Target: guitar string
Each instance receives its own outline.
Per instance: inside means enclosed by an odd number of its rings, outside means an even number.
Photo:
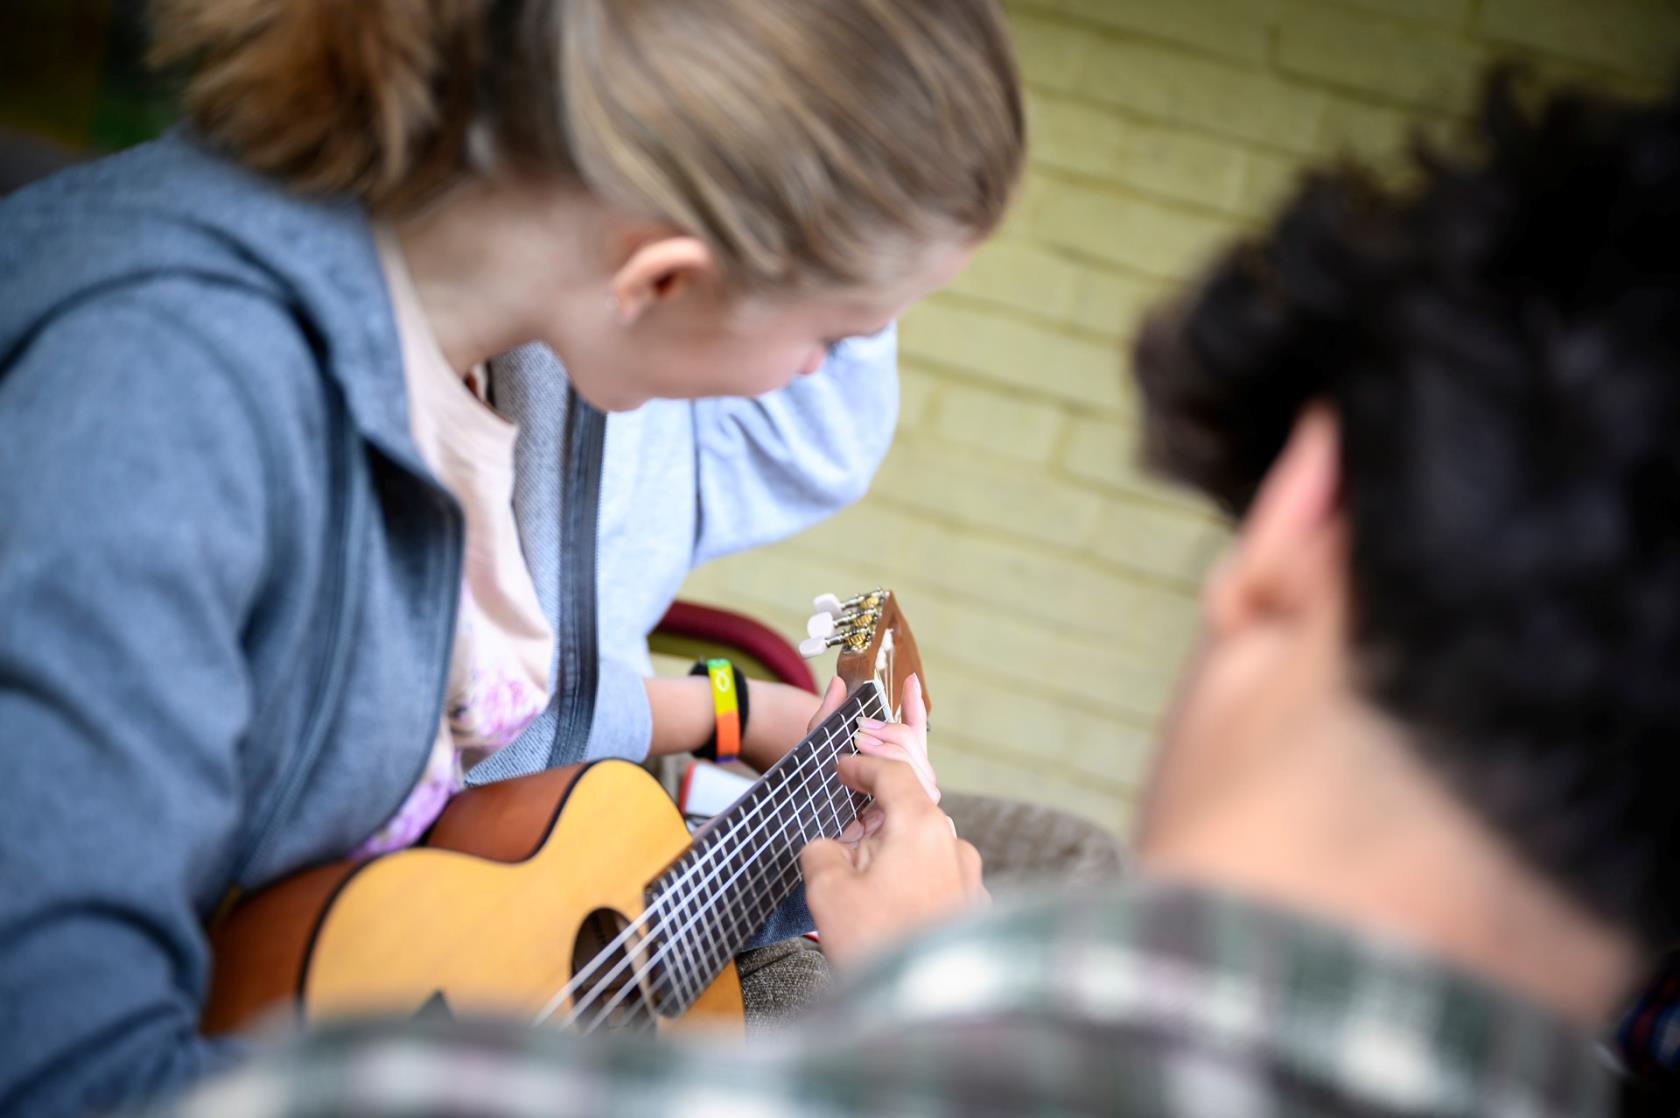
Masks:
[[[834,817],[836,835],[849,821],[844,820],[834,801],[834,789],[836,782],[827,765],[850,743],[842,724],[840,746],[827,756],[819,757],[820,750],[827,750],[835,746],[835,735],[826,731],[820,747],[805,751],[803,756],[796,757],[792,773],[798,773],[808,760],[817,760],[813,773],[800,777],[794,794],[806,793],[804,804],[794,803],[788,804],[784,792],[793,779],[785,779],[780,787],[769,787],[767,783],[759,789],[765,804],[781,799],[765,822],[775,820],[785,839],[788,824],[779,821],[784,803],[792,809],[794,822],[799,822],[801,809],[813,809],[806,814],[821,832],[821,818],[816,812],[816,799],[810,792],[813,779],[827,801],[829,813]],[[791,887],[791,882],[780,881],[786,873],[785,867],[776,875],[777,880],[767,895],[761,897],[759,887],[763,879],[762,873],[757,881],[749,879],[751,894],[745,898],[754,910],[743,921],[741,905],[724,906],[722,914],[729,917],[736,933],[741,932],[743,923],[747,924],[750,939],[750,927],[767,918],[785,894],[775,895],[777,889]],[[689,975],[701,985],[691,991],[684,987],[677,989],[680,984],[670,977],[675,973],[668,968],[666,976],[673,993],[680,994],[685,1001],[698,994],[727,957],[727,950],[722,959],[714,957],[716,940],[711,950],[706,950],[704,944],[699,945],[703,966]],[[696,908],[696,916],[691,916],[677,932],[678,937],[684,936],[697,919],[706,919],[716,913],[717,905],[710,904],[700,907],[702,902],[715,901],[716,896],[702,896],[702,889],[708,882],[703,878],[689,894]],[[712,850],[697,850],[697,857],[711,857],[714,864],[721,862],[725,870],[741,854],[747,842],[737,842],[735,849],[717,857]],[[762,858],[755,861],[750,852],[723,887],[727,888],[743,871],[762,868]],[[858,715],[866,716],[876,712],[870,708],[881,701],[878,692],[871,690],[859,704]],[[686,905],[680,904],[667,915],[679,916]],[[847,805],[852,808],[855,818],[856,808],[847,792]],[[759,912],[756,906],[768,900],[768,905]],[[801,825],[801,837],[808,842],[811,836],[805,836]],[[848,716],[842,723],[855,720],[855,716]],[[721,850],[723,837],[716,841]],[[717,873],[710,875],[715,880]]]
[[[772,847],[760,844],[709,897],[701,894],[708,882],[704,880],[690,893],[699,901],[715,902],[745,873],[748,879],[744,886],[736,891],[737,903],[722,907],[736,934],[747,932],[743,939],[750,938],[751,929],[771,914],[793,883],[787,879],[790,868],[797,867],[797,851]],[[797,826],[802,844],[826,834],[821,809],[811,785],[823,794],[832,823],[826,828],[837,836],[849,822],[835,805],[834,790],[837,783],[826,765],[851,743],[843,735],[832,755],[819,761],[818,768],[801,780],[795,793],[805,793],[803,802],[790,803],[792,818],[783,822],[779,806],[772,818],[782,839],[792,838],[790,827]],[[730,953],[726,946],[719,952],[720,938],[714,936],[710,943],[699,943],[703,967],[687,975],[699,985],[693,991],[675,980],[669,968],[662,977],[686,1002],[703,990]],[[708,919],[717,909],[715,903],[701,907],[669,936],[672,948],[692,937],[688,934],[697,922],[713,923]],[[722,860],[721,872],[726,872],[745,846],[742,842]],[[805,821],[811,822],[817,836],[805,834]],[[822,744],[824,750],[836,744],[831,737]],[[847,805],[857,814],[848,792]],[[761,856],[761,851],[773,855],[768,858]]]
[[[690,943],[689,933],[699,922],[716,931],[717,905],[701,903],[713,901],[745,874],[748,883],[736,893],[748,903],[724,906],[723,915],[728,916],[736,934],[746,932],[771,913],[797,877],[797,853],[789,860],[786,849],[775,851],[780,857],[768,859],[749,853],[722,884],[708,895],[703,891],[747,849],[748,842],[773,823],[782,838],[791,838],[791,827],[797,824],[802,843],[814,837],[804,831],[807,820],[820,836],[824,830],[812,784],[822,792],[834,821],[832,828],[836,836],[849,821],[835,806],[834,791],[836,783],[827,764],[851,743],[843,725],[838,749],[833,733],[826,733],[820,748],[834,752],[822,757],[813,749],[797,759],[793,770],[796,774],[809,759],[818,762],[815,770],[799,779],[790,802],[786,786],[793,781],[785,780],[782,788],[764,789],[765,802],[778,799],[774,812],[729,850],[726,841],[739,836],[727,832],[718,841],[718,848],[700,853],[719,868],[688,893],[696,909],[668,939],[664,949],[658,952],[642,973],[653,969],[666,956]],[[682,977],[669,967],[661,977],[667,987],[687,1001],[702,991],[728,956],[727,947],[719,956],[715,938],[709,948],[704,942],[698,946],[706,967]],[[875,713],[871,708],[880,702],[878,692],[867,694],[859,715]],[[846,803],[855,816],[858,808],[847,791]],[[593,1002],[593,997],[580,1003],[573,1018]],[[678,979],[688,977],[698,984],[692,989]],[[790,808],[792,819],[782,820],[782,807]],[[743,927],[742,909],[753,908]],[[678,919],[688,904],[680,904],[675,911]],[[775,880],[766,893],[764,885],[773,876]],[[675,923],[675,918],[665,920],[664,929]],[[796,871],[793,880],[786,880],[790,871]],[[796,797],[803,792],[803,802]]]
[[[641,989],[641,980],[658,969],[659,963],[676,948],[696,922],[704,915],[703,911],[697,913],[673,934],[668,935],[665,942],[643,966],[632,974],[616,996],[600,1009],[595,1018],[583,1031],[588,1034],[609,1019],[612,1012],[630,993]],[[725,889],[744,873],[759,871],[756,877],[749,876],[749,882],[756,897],[760,885],[770,876],[763,866],[756,863],[748,863],[737,870],[725,885]],[[789,828],[797,824],[802,845],[823,834],[820,820],[811,818],[818,832],[815,836],[805,833],[804,817],[796,815],[789,823],[782,825],[782,838],[792,838]],[[798,861],[796,856],[773,870],[777,885],[790,884],[798,879]],[[606,991],[598,985],[574,1010],[565,1023],[572,1024]],[[835,815],[836,831],[843,829],[842,817]],[[814,805],[816,801],[814,795],[806,799],[806,806]],[[697,996],[699,991],[689,996],[685,988],[685,1000],[691,996]],[[784,881],[790,872],[794,875],[792,880]],[[710,959],[711,964],[721,963],[722,960]],[[783,851],[778,850],[777,854],[782,855]]]
[[[706,915],[706,910],[697,908],[694,915],[689,917],[674,935],[668,935],[663,944],[647,962],[630,976],[631,981],[622,988],[619,993],[601,1012],[594,1023],[597,1027],[630,992],[641,990],[641,980],[658,967],[659,963],[683,942],[682,938],[695,923]],[[565,1024],[572,1024],[605,993],[613,979],[627,966],[631,965],[634,961],[627,955],[608,975],[602,978],[586,997],[580,1000],[566,1020]],[[819,787],[826,787],[828,774],[825,762],[819,762],[820,767],[802,779],[796,792],[803,791],[808,792],[813,779],[820,781]],[[746,848],[747,841],[760,834],[771,819],[768,817],[737,843],[735,849],[727,856],[732,858]],[[724,883],[725,887],[731,884],[743,874],[764,870],[760,863],[748,860],[732,874],[729,880]],[[753,886],[754,900],[761,900],[758,887],[767,879],[763,872],[758,872],[756,877],[749,876],[749,884]],[[691,991],[685,986],[679,991],[686,1001],[697,995],[706,983],[702,982],[699,988]],[[792,823],[800,824],[800,832],[802,839],[808,841],[811,836],[805,835],[803,824],[796,808],[802,805],[795,805],[796,809]],[[816,756],[814,750],[797,759],[793,771],[797,771],[802,768],[806,760]],[[832,732],[825,732],[825,739],[821,744],[823,750],[835,745],[835,738]],[[784,838],[789,837],[788,830],[789,824],[778,821],[777,825]],[[778,879],[786,876],[790,866],[784,866],[775,872]],[[860,706],[865,706],[871,701],[878,701],[878,694],[871,693]],[[804,806],[808,807],[815,804],[815,797],[807,794]],[[668,919],[663,924],[658,926],[658,930],[667,929],[674,920]],[[841,749],[845,748],[848,743],[843,741],[833,756],[837,757]],[[797,870],[796,858],[790,868]],[[734,837],[731,831],[725,834],[725,838]],[[669,978],[671,972],[668,968],[664,977]],[[670,980],[671,986],[676,987],[677,981]],[[739,919],[735,918],[738,931],[740,927]],[[698,899],[697,892],[689,895]],[[833,802],[831,792],[829,798],[831,806]],[[843,723],[856,716],[849,716]],[[780,792],[784,789],[775,789],[774,792]],[[768,909],[763,915],[768,915]],[[836,814],[837,822],[840,817]]]
[[[751,835],[743,837],[737,833],[755,816],[765,812],[763,821],[753,834],[779,817],[781,806],[779,794],[797,777],[801,788],[812,778],[801,774],[808,760],[818,761],[813,775],[819,774],[822,766],[819,753],[833,744],[834,730],[839,729],[843,735],[847,718],[842,718],[836,727],[822,726],[823,740],[795,756],[792,768],[772,773],[781,783],[773,788],[768,780],[748,794],[754,797],[751,810],[727,828],[705,838],[705,846],[696,845],[686,856],[691,857],[697,867],[710,867],[720,861],[726,865],[743,852]],[[685,894],[675,882],[665,890],[677,896],[676,903],[665,910],[664,919],[665,928],[677,920],[684,920],[684,928],[704,915],[702,891],[708,874],[704,873]],[[705,968],[695,965],[701,944],[684,941],[676,945],[688,958],[690,976]],[[676,981],[677,970],[668,967],[666,974],[673,992],[686,1000],[699,992]],[[740,931],[740,919],[734,912],[725,912],[732,920]],[[737,839],[733,849],[728,848],[731,837]],[[694,915],[685,915],[690,908]]]
[[[736,834],[744,826],[745,820],[717,839],[718,847],[714,850],[706,850],[697,864],[704,864],[703,859],[722,860],[726,871],[730,860],[747,848],[749,842],[762,833],[765,827],[773,822],[782,833],[782,837],[788,837],[788,824],[779,819],[782,803],[777,803],[774,817],[768,816],[744,836]],[[815,797],[808,794],[814,778],[828,797],[831,810],[834,810],[830,776],[827,763],[849,744],[849,739],[841,741],[840,748],[818,762],[818,767],[800,780],[793,794],[806,793],[804,804],[794,803],[794,823],[800,823],[799,808],[815,805]],[[675,937],[669,938],[641,970],[636,973],[637,986],[626,986],[618,999],[613,1002],[614,1008],[631,989],[639,989],[639,981],[671,952],[695,923],[706,915],[706,910],[697,908],[695,914],[689,917],[677,931]],[[627,966],[634,962],[627,956],[577,1004],[567,1020],[568,1024],[574,1021],[600,997],[604,994],[606,986]],[[729,886],[744,873],[756,873],[756,878],[749,877],[749,883],[754,887],[752,899],[756,902],[762,901],[759,888],[766,879],[762,863],[749,858],[735,871],[724,885]],[[849,714],[831,729],[824,726],[824,740],[819,746],[825,750],[835,746],[835,730],[841,731],[841,738],[847,738],[846,732],[857,716],[870,714],[869,709],[860,709],[857,715]],[[709,979],[694,979],[701,984],[691,992],[686,985],[679,988],[679,982],[671,977],[672,971],[668,968],[665,975],[670,986],[686,1000],[697,995]],[[761,802],[755,805],[755,811],[771,804],[773,799],[785,792],[787,780],[782,788],[770,789],[765,792]],[[796,757],[792,773],[802,769],[806,761],[817,757],[817,750],[801,751],[804,755]],[[878,691],[872,689],[859,704],[860,708],[866,708],[873,704],[879,704],[880,698]],[[692,898],[697,903],[703,899],[697,890],[692,890],[682,904],[677,905],[677,913],[687,907],[687,900]],[[668,912],[657,930],[668,932],[675,919]],[[778,880],[787,875],[788,867],[784,866],[775,872]],[[738,838],[733,850],[726,851],[727,841],[732,838]],[[771,903],[770,908],[761,913],[755,913],[755,920],[768,915],[775,902]],[[736,929],[740,929],[739,917],[735,917]],[[801,836],[808,840],[810,836],[806,836],[801,825]],[[715,879],[718,874],[712,873],[708,877]],[[672,882],[673,889],[680,882]],[[715,965],[718,960],[708,960]],[[840,818],[836,810],[836,820]],[[854,805],[854,816],[857,809]]]
[[[702,873],[686,890],[674,883],[663,891],[675,898],[675,903],[665,907],[657,933],[663,933],[679,920],[685,929],[697,921],[706,921],[712,931],[718,931],[716,906],[704,907],[704,888],[719,863],[727,867],[746,850],[747,840],[780,819],[782,790],[797,777],[802,786],[822,768],[818,753],[832,744],[835,736],[825,728],[824,737],[796,758],[793,767],[779,773],[779,786],[754,788],[752,807],[737,823],[708,837],[705,846],[695,846],[686,855]],[[668,939],[668,943],[681,960],[674,959],[661,976],[670,992],[685,1002],[700,992],[690,985],[699,983],[698,974],[705,969],[707,953],[698,937]],[[728,918],[737,934],[743,931],[741,915],[731,907],[720,914]],[[740,830],[762,812],[763,818],[750,835],[743,835]],[[803,776],[804,764],[812,759],[818,762],[812,774]],[[585,1000],[578,1009],[587,1008],[591,1001]]]
[[[750,922],[757,917],[758,891],[755,887],[744,899],[753,911],[745,913],[740,903],[718,907],[706,888],[738,862],[745,866],[752,855],[741,823],[713,837],[705,848],[698,848],[689,856],[708,868],[682,892],[676,904],[666,909],[662,928],[673,953],[683,957],[684,966],[669,965],[661,976],[665,989],[685,1003],[698,994],[703,973],[708,969],[711,954],[700,936],[683,934],[698,921],[715,936],[726,919],[731,934],[750,938]],[[793,769],[785,771],[778,787],[756,790],[753,816],[762,813],[763,818],[753,830],[755,835],[768,827],[781,830],[786,788],[796,782],[801,789],[814,778],[821,783],[822,756],[833,743],[833,735],[825,733],[823,740],[797,759]],[[807,761],[814,762],[811,774],[804,773]],[[655,983],[652,993],[659,995],[661,983]],[[675,936],[668,930],[681,921]]]
[[[716,871],[689,891],[696,904],[714,901],[745,875],[746,883],[736,891],[736,902],[722,907],[738,935],[744,922],[750,929],[768,917],[799,879],[798,851],[815,837],[825,836],[824,815],[813,789],[821,794],[831,821],[826,834],[837,837],[866,807],[870,798],[848,790],[835,779],[827,764],[847,748],[859,752],[849,736],[822,762],[820,770],[800,780],[794,794],[803,793],[803,798],[787,804],[792,818],[783,820],[780,806],[746,837],[753,838],[763,831],[765,823],[774,823],[782,840],[790,838],[798,827],[799,847],[764,848],[749,854],[721,885],[708,896],[705,887],[716,882]],[[652,983],[656,995],[663,988],[681,996],[685,1004],[702,990],[728,960],[731,950],[715,937],[709,944],[702,942],[700,954],[706,966],[685,976],[669,968]],[[674,951],[692,956],[693,952],[684,949],[697,922],[715,928],[716,903],[707,903],[669,934],[669,941],[638,974],[638,980]],[[859,714],[885,716],[882,710],[870,709],[883,703],[879,692],[871,692]],[[742,840],[721,859],[721,872],[727,872],[747,844]],[[595,991],[576,1008],[573,1020],[593,1003]],[[834,748],[833,734],[825,734],[823,749]],[[686,976],[697,984],[692,989],[680,980]],[[836,805],[835,794],[838,789],[845,811]],[[608,1013],[622,998],[622,993],[608,1008]],[[786,789],[767,791],[767,798]],[[807,821],[817,834],[806,833]],[[762,857],[762,849],[768,849],[772,857]],[[668,929],[673,920],[666,920],[662,927]],[[796,772],[807,758],[800,758]],[[678,916],[686,905],[677,906]]]
[[[688,898],[680,894],[680,887],[696,874],[707,868],[704,859],[696,859],[683,873],[668,883],[666,891],[611,941],[560,991],[540,1011],[534,1023],[540,1025],[553,1015],[567,998],[639,930],[660,914],[660,910],[674,900],[686,903]],[[862,708],[872,701],[879,702],[878,692],[872,689],[861,695],[856,704],[859,710],[854,712],[841,708],[811,735],[824,734],[819,747],[825,749],[834,744],[837,734],[848,733],[855,718],[865,713]],[[720,832],[717,842],[721,844],[737,834],[752,818],[771,804],[771,795],[760,795],[748,813],[728,823],[728,829]],[[796,750],[800,753],[787,773],[797,772],[815,751]],[[737,853],[746,840],[764,830],[762,822],[737,845]],[[801,780],[801,788],[807,785],[812,776],[823,775],[819,772],[808,775]],[[657,922],[649,932],[656,932],[666,925]],[[773,791],[779,792],[789,782],[785,776],[783,785]]]
[[[678,877],[672,880],[662,894],[595,955],[593,959],[543,1006],[533,1024],[544,1024],[575,989],[611,958],[614,951],[621,947],[654,918],[669,920],[671,913],[660,914],[663,907],[684,905],[689,897],[677,888],[707,868],[703,860],[694,860]],[[768,798],[759,797],[753,801],[748,812],[739,819],[743,825],[768,806]],[[825,734],[825,745],[832,738],[827,726],[820,728]],[[656,934],[663,924],[657,923],[647,930]],[[601,980],[608,983],[622,966]]]
[[[667,909],[660,930],[667,931],[680,920],[682,933],[717,913],[714,907],[700,907],[708,898],[704,886],[715,884],[718,874],[728,872],[737,858],[742,862],[724,885],[732,885],[744,871],[757,871],[763,867],[749,856],[742,857],[769,826],[785,833],[788,825],[782,817],[784,807],[790,807],[795,815],[815,801],[807,794],[804,804],[788,798],[810,790],[813,782],[826,789],[829,779],[827,764],[839,751],[835,747],[837,736],[844,744],[857,716],[870,714],[877,697],[873,693],[865,694],[857,712],[848,712],[823,729],[823,739],[792,758],[793,767],[782,769],[780,786],[761,785],[752,811],[715,836],[710,846],[697,851],[696,864],[708,870],[698,882],[688,874],[667,886],[677,897],[677,903]],[[675,971],[667,969],[666,979],[685,999],[699,992],[677,981]],[[731,917],[737,933],[743,932],[740,915],[726,908],[724,914]],[[756,904],[764,900],[756,887],[748,898]],[[751,914],[754,920],[769,915],[767,909]],[[756,826],[748,826],[760,813],[763,817]],[[672,942],[682,947],[691,941],[680,940]],[[804,772],[807,763],[814,764],[811,773]]]
[[[678,921],[689,906],[699,900],[698,891],[681,889],[697,876],[707,877],[713,859],[736,857],[776,819],[769,813],[748,831],[747,827],[753,818],[771,808],[780,809],[774,794],[783,792],[791,775],[802,770],[806,761],[817,756],[817,748],[826,749],[834,744],[837,729],[843,737],[850,714],[835,726],[822,728],[823,740],[796,757],[791,768],[783,770],[783,785],[754,799],[749,811],[713,840],[717,844],[709,848],[673,881],[659,897],[558,994],[544,1008],[535,1022],[541,1024],[554,1014],[569,995],[638,930],[656,915],[660,918],[647,929],[651,943]],[[577,1004],[566,1023],[570,1023],[604,994],[616,977],[635,961],[628,955],[599,979],[588,995]],[[822,775],[820,768],[800,778],[801,789]],[[683,924],[686,929],[696,918],[691,915]],[[686,986],[680,991],[685,998],[692,995]],[[657,958],[663,959],[668,951],[660,951]],[[637,971],[638,980],[646,971]],[[728,847],[734,839],[734,850]]]
[[[728,943],[748,943],[754,930],[786,895],[785,872],[771,874],[779,860],[776,840],[786,841],[791,823],[777,806],[765,819],[763,827],[775,832],[761,839],[759,850],[750,850],[744,841],[706,853],[712,871],[689,890],[692,904],[677,907],[663,929],[665,954],[656,953],[646,969],[656,971],[667,955],[684,957],[690,964],[685,968],[667,964],[650,986],[657,1000],[667,994],[676,996],[679,1004],[687,1004],[705,988],[729,954]],[[793,820],[804,835],[803,813],[816,804],[815,797],[807,797],[804,803],[792,804]],[[797,787],[826,789],[831,782],[815,770]],[[812,819],[815,830],[822,834],[825,823]]]

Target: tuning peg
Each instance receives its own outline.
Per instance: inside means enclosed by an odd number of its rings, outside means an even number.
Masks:
[[[817,613],[837,617],[843,612],[844,605],[838,597],[832,594],[822,594],[813,599],[813,608]]]
[[[854,653],[861,652],[868,648],[873,638],[870,630],[852,628],[844,631],[838,631],[827,637],[813,636],[799,643],[799,651],[805,658],[812,658],[820,655],[830,648],[842,646],[849,652]]]
[[[827,638],[833,636],[836,630],[836,616],[828,613],[817,613],[808,620],[807,629],[808,636],[815,638]]]
[[[822,594],[813,599],[813,608],[819,613],[825,613],[837,618],[846,611],[860,606],[867,610],[876,609],[884,593],[881,589],[872,591],[852,597],[843,601],[833,594]]]

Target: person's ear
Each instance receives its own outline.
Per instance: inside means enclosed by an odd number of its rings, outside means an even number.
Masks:
[[[1286,614],[1298,613],[1325,592],[1340,592],[1346,559],[1345,530],[1339,503],[1340,477],[1340,441],[1337,421],[1328,408],[1317,404],[1301,415],[1286,445],[1266,477],[1239,530],[1231,550],[1208,582],[1208,616],[1213,632],[1225,634]]]
[[[655,306],[678,295],[694,285],[715,278],[717,272],[711,252],[704,242],[690,236],[666,236],[640,244],[616,271],[611,282],[611,295],[618,320],[626,324],[633,323]]]

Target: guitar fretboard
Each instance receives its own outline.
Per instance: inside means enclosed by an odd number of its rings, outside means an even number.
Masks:
[[[654,984],[658,1010],[663,1014],[680,1014],[741,949],[800,880],[799,853],[814,838],[837,838],[867,803],[867,798],[838,782],[835,759],[843,752],[856,752],[853,738],[858,718],[885,718],[885,706],[880,688],[872,682],[861,687],[743,795],[696,834],[692,848],[650,887],[648,902],[660,912],[655,936],[662,965]]]

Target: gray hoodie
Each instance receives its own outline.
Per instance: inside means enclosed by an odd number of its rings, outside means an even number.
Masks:
[[[890,443],[897,416],[896,327],[876,336],[843,342],[815,375],[757,399],[660,400],[607,418],[598,514],[599,688],[583,757],[645,758],[652,727],[641,680],[651,672],[646,641],[693,566],[792,535],[863,496]],[[541,601],[553,622],[559,621],[555,570],[560,549],[559,478],[550,464],[560,454],[567,401],[565,370],[550,350],[534,344],[492,362],[497,407],[520,423],[515,502],[521,536]],[[474,782],[528,772],[541,765],[556,730],[552,709],[509,748],[473,770]],[[791,585],[774,589],[795,606],[825,587]],[[570,653],[560,641],[557,665]]]
[[[350,849],[385,821],[415,784],[436,725],[453,633],[461,564],[461,512],[425,470],[410,439],[396,331],[365,216],[351,203],[302,200],[175,135],[57,177],[0,203],[0,746],[7,762],[0,811],[0,1114],[54,1115],[116,1108],[205,1074],[238,1053],[238,1042],[205,1042],[195,1030],[209,972],[204,922],[233,885],[249,890]],[[773,426],[746,436],[739,453],[778,439]]]

